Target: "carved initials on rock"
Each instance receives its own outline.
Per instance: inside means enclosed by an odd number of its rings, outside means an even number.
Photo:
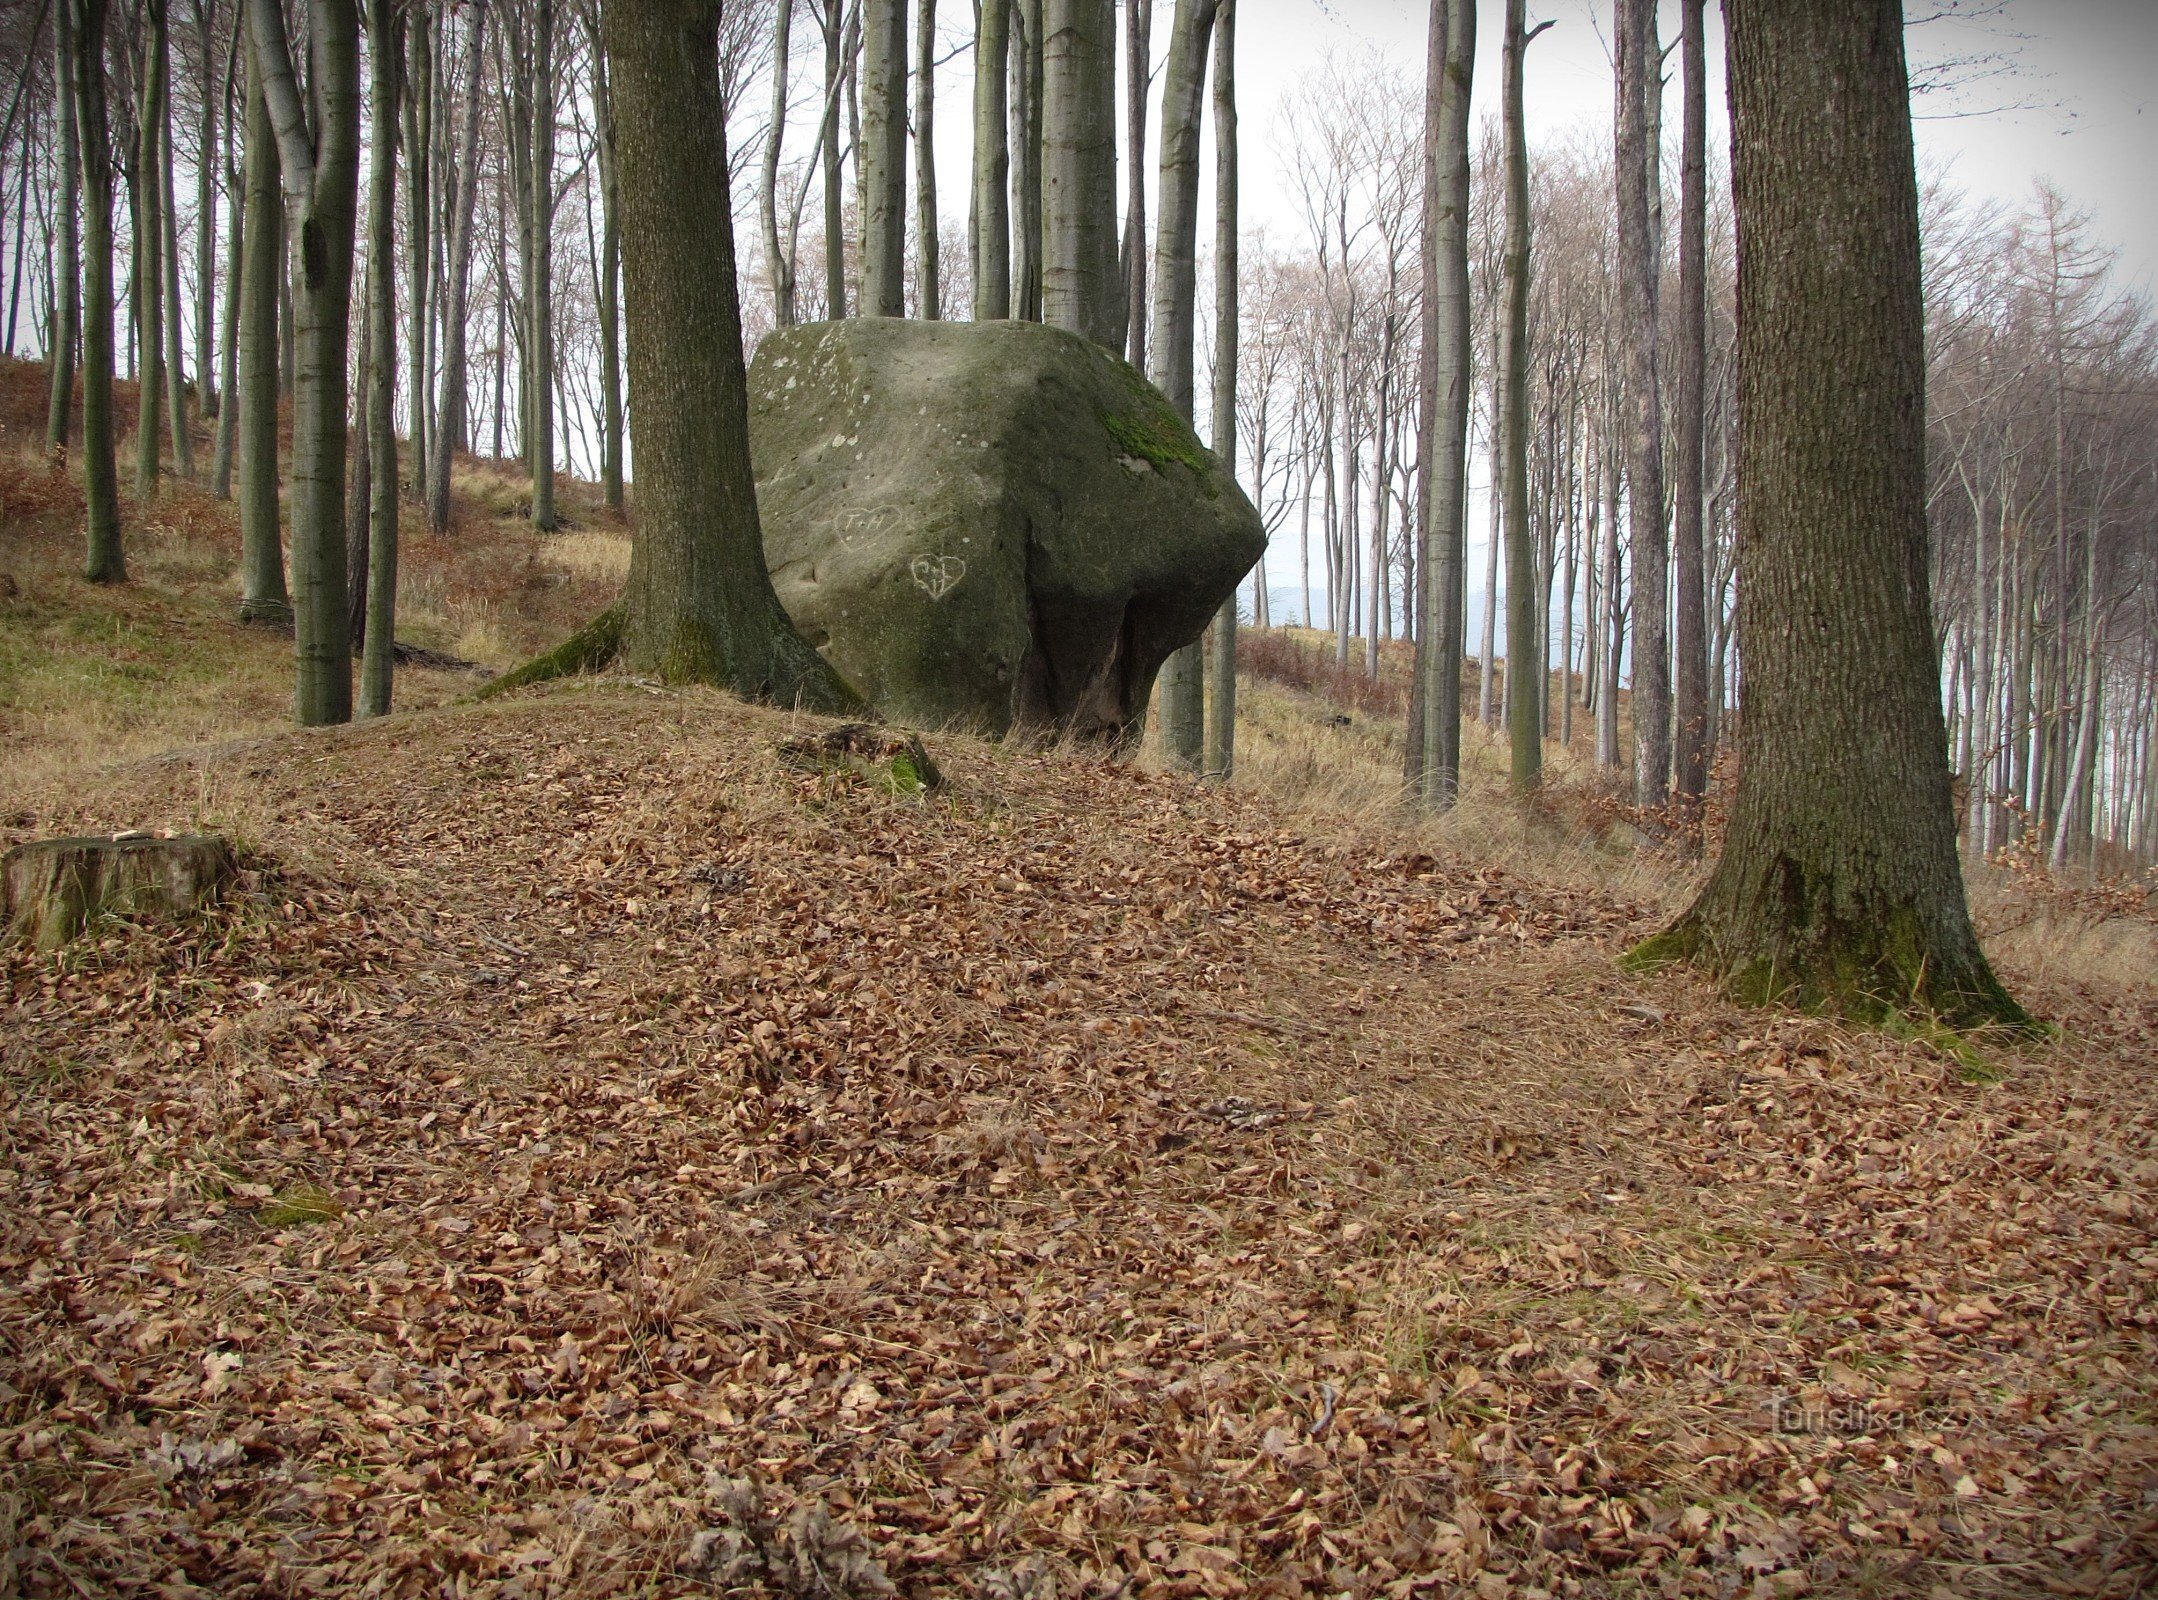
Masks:
[[[933,556],[916,556],[910,564],[910,573],[916,585],[934,601],[940,600],[964,578],[967,564],[963,558],[951,555]]]

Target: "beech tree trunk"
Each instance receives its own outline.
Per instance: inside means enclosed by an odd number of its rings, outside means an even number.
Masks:
[[[1523,82],[1527,47],[1550,22],[1526,29],[1524,0],[1507,0],[1503,54],[1502,117],[1504,155],[1506,234],[1502,272],[1505,298],[1500,337],[1498,428],[1498,461],[1507,557],[1507,711],[1510,740],[1510,784],[1515,794],[1526,794],[1541,786],[1544,684],[1535,537],[1531,527],[1528,482],[1529,422],[1528,324],[1531,260],[1531,232]]]
[[[1678,297],[1674,375],[1673,467],[1675,600],[1674,629],[1673,738],[1675,789],[1683,805],[1695,809],[1706,792],[1709,756],[1708,650],[1705,606],[1702,493],[1705,410],[1706,270],[1706,79],[1704,0],[1682,0],[1682,111]]]
[[[278,152],[268,113],[256,51],[251,42],[244,48],[249,62],[244,157],[245,194],[241,243],[241,308],[237,341],[239,361],[236,396],[239,470],[238,501],[242,541],[242,621],[281,627],[293,620],[281,543],[278,467],[279,289],[284,276],[285,255]]]
[[[1043,314],[1043,42],[1044,0],[1013,0],[1015,28],[1012,55],[1013,81],[1010,96],[1013,197],[1012,316],[1020,320],[1041,321]]]
[[[162,246],[164,234],[159,180],[163,93],[167,59],[166,11],[163,0],[147,0],[143,15],[147,28],[138,85],[131,192],[133,200],[134,333],[137,343],[138,406],[134,492],[138,503],[146,505],[157,497],[162,464],[165,388]]]
[[[1721,859],[1690,911],[1635,953],[1639,962],[1688,957],[1722,976],[1742,998],[1832,1005],[1863,1018],[1914,1007],[1960,1026],[2029,1020],[1991,973],[1970,924],[1959,865],[1927,574],[1925,360],[1917,199],[1901,9],[1895,0],[1731,0],[1727,7],[1738,250],[1738,520],[1741,648],[1746,662],[1738,786]]]
[[[526,375],[528,432],[525,451],[531,470],[533,527],[552,532],[557,522],[554,503],[554,357],[552,306],[552,254],[555,91],[553,0],[533,0],[531,116],[531,224],[527,273]]]
[[[842,321],[847,315],[847,289],[839,117],[846,66],[846,27],[842,15],[842,0],[825,0],[822,16],[825,51],[825,111],[820,133],[822,143],[825,288],[825,319]]]
[[[916,278],[921,318],[934,321],[942,319],[941,261],[934,150],[935,0],[917,0],[915,44],[915,112],[913,129],[916,175]]]
[[[1465,623],[1465,534],[1468,432],[1473,379],[1469,260],[1470,116],[1476,33],[1475,0],[1432,0],[1427,71],[1422,265],[1424,284],[1419,381],[1419,523],[1424,535],[1419,567],[1417,729],[1410,742],[1416,756],[1408,775],[1428,808],[1447,809],[1458,799],[1460,776],[1460,695]]]
[[[1008,188],[1011,167],[1007,131],[1012,12],[1010,0],[984,0],[978,5],[973,110],[974,145],[970,215],[974,320],[1001,320],[1011,315],[1011,236]]]
[[[1147,274],[1145,162],[1152,0],[1125,0],[1126,32],[1126,164],[1127,192],[1121,264],[1127,302],[1124,357],[1133,368],[1144,371],[1146,359]]]
[[[869,317],[902,317],[905,313],[904,294],[908,35],[906,0],[864,0],[860,169],[862,181],[862,312]]]
[[[1235,91],[1235,0],[1220,0],[1214,27],[1215,41],[1213,99],[1215,118],[1216,180],[1215,253],[1215,356],[1213,378],[1211,446],[1227,470],[1234,474],[1236,457],[1236,405],[1239,356],[1239,255],[1237,115]],[[1233,588],[1218,610],[1207,641],[1212,692],[1208,699],[1204,773],[1225,783],[1234,771],[1238,594]]]
[[[75,16],[78,0],[59,0],[55,7],[55,51],[56,191],[54,225],[57,247],[56,279],[53,296],[54,318],[49,342],[51,349],[51,380],[46,437],[47,454],[64,452],[70,437],[76,349],[82,321],[81,310],[83,289],[77,216],[81,193],[80,152],[77,139],[75,77]]]
[[[424,500],[434,431],[431,424],[427,337],[433,310],[432,239],[435,215],[431,183],[434,99],[432,29],[429,11],[423,3],[408,7],[409,23],[397,26],[407,65],[397,91],[401,102],[407,202],[406,213],[408,300],[408,395],[413,499]],[[386,275],[394,271],[394,217],[391,225],[392,255],[383,268]],[[397,452],[393,430],[389,455],[394,466]],[[370,446],[379,479],[381,455]],[[398,486],[394,470],[390,484],[393,494]],[[363,699],[368,670],[363,661]],[[386,344],[394,351],[394,332]],[[387,678],[382,689],[387,707]],[[391,394],[396,391],[392,366]]]
[[[746,696],[827,711],[855,708],[859,699],[791,627],[766,575],[750,459],[745,372],[739,322],[724,113],[716,59],[721,0],[650,0],[604,7],[603,28],[613,85],[619,152],[630,388],[638,423],[639,513],[630,574],[620,610],[594,627],[615,632],[624,664],[671,681],[716,682]]]
[[[447,260],[443,352],[437,447],[430,461],[429,515],[431,528],[440,535],[449,527],[450,468],[455,451],[470,449],[467,324],[477,196],[480,171],[479,144],[486,8],[478,5],[468,9],[460,153],[456,170],[458,187]]]
[[[351,714],[351,657],[345,552],[341,523],[346,458],[347,364],[359,146],[358,23],[355,0],[309,0],[310,89],[304,100],[295,78],[280,0],[246,0],[270,120],[276,135],[292,252],[295,349],[293,459],[291,473],[292,551],[297,647],[296,718],[303,726],[348,721]]]
[[[1127,298],[1118,263],[1115,127],[1115,16],[1113,0],[1045,0],[1044,13],[1042,228],[1043,320],[1114,350],[1122,350]]]
[[[82,358],[84,383],[83,432],[87,554],[84,577],[93,584],[126,581],[120,521],[114,420],[113,265],[112,210],[114,195],[105,65],[106,0],[67,0],[75,9],[73,79],[84,219]]]
[[[212,491],[217,499],[230,499],[240,405],[238,398],[239,373],[238,344],[244,270],[245,184],[233,165],[233,126],[237,110],[229,103],[225,110],[223,163],[225,168],[227,249],[221,317],[219,404],[212,474]],[[235,56],[227,75],[226,92],[229,99],[237,91],[244,104],[245,92],[237,86],[245,50],[240,38],[234,38]]]
[[[1196,230],[1200,168],[1201,119],[1207,79],[1207,54],[1218,0],[1177,0],[1164,84],[1161,125],[1152,345],[1152,379],[1179,414],[1190,420],[1193,413],[1193,355],[1196,288]],[[1197,775],[1202,769],[1204,733],[1204,654],[1197,642],[1171,653],[1160,674],[1160,721],[1164,753],[1172,765]]]
[[[365,396],[365,443],[369,496],[365,520],[369,535],[361,554],[366,564],[366,598],[358,714],[364,717],[387,714],[392,690],[399,496],[397,439],[393,414],[397,372],[395,268],[395,199],[401,94],[415,87],[399,73],[406,42],[405,9],[386,0],[372,0],[368,21],[371,79],[370,176],[368,200]],[[407,148],[409,170],[423,166],[423,151]],[[416,384],[413,397],[415,417],[424,406],[424,387]]]
[[[192,429],[182,352],[184,304],[180,275],[180,260],[171,141],[170,71],[162,82],[157,118],[159,134],[154,178],[159,194],[160,237],[155,243],[151,260],[163,279],[164,346],[168,354],[164,370],[166,409],[176,470],[182,478],[193,482],[195,475]]]
[[[1670,679],[1667,616],[1668,543],[1665,532],[1661,405],[1658,373],[1657,256],[1650,212],[1650,168],[1657,158],[1648,141],[1650,95],[1660,96],[1660,65],[1650,47],[1654,0],[1619,0],[1616,131],[1617,241],[1625,379],[1631,431],[1626,493],[1633,574],[1632,711],[1637,805],[1659,807],[1666,797],[1670,763]]]
[[[790,84],[789,62],[794,0],[775,0],[771,111],[761,166],[759,209],[768,285],[773,301],[775,327],[793,327],[798,320],[795,299],[793,254],[782,245],[779,223],[778,182]],[[602,131],[603,160],[612,165],[612,128]],[[616,223],[617,255],[619,235]]]

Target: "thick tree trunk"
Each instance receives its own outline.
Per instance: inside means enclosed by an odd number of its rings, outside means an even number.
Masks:
[[[1650,211],[1650,170],[1657,158],[1648,141],[1649,97],[1660,96],[1660,66],[1649,46],[1655,0],[1619,0],[1616,136],[1617,243],[1626,388],[1631,425],[1627,499],[1633,574],[1633,713],[1636,804],[1659,807],[1666,797],[1670,765],[1670,686],[1667,608],[1668,543],[1665,530],[1661,407],[1657,361],[1657,257]]]
[[[1236,458],[1236,399],[1239,359],[1238,127],[1235,88],[1235,0],[1221,0],[1215,22],[1214,93],[1216,167],[1215,266],[1215,356],[1213,378],[1211,447],[1233,475]],[[1209,776],[1226,783],[1234,769],[1238,595],[1233,588],[1217,613],[1209,635],[1208,677],[1211,681],[1203,771]],[[1113,205],[1113,170],[1109,197]]]
[[[373,0],[368,21],[371,70],[370,184],[368,197],[365,398],[365,444],[369,490],[366,520],[366,595],[358,715],[383,716],[391,707],[399,502],[398,443],[394,425],[396,379],[395,208],[400,96],[419,87],[399,78],[406,42],[406,17],[404,7]],[[424,146],[405,150],[405,167],[415,175],[424,164]],[[412,390],[415,418],[424,406],[424,381]],[[415,134],[420,124],[408,118],[405,131]]]
[[[1044,9],[1043,178],[1042,190],[1043,320],[1116,351],[1122,349],[1127,298],[1118,263],[1115,128],[1115,16],[1113,0],[1046,0]]]
[[[941,320],[943,313],[941,279],[940,238],[934,153],[935,0],[918,0],[915,39],[915,111],[913,133],[916,173],[917,292],[922,319]]]
[[[747,696],[824,710],[849,709],[857,697],[794,631],[766,576],[751,467],[723,109],[716,55],[720,0],[649,0],[605,8],[603,26],[613,82],[619,148],[630,386],[639,426],[639,517],[630,575],[614,627],[625,664],[672,681],[712,681]]]
[[[1674,560],[1676,587],[1674,626],[1673,737],[1676,792],[1684,804],[1695,808],[1706,791],[1709,759],[1708,650],[1705,606],[1702,490],[1705,411],[1706,267],[1706,80],[1704,0],[1682,0],[1682,79],[1681,182],[1673,428]]]
[[[447,262],[443,352],[437,447],[430,461],[429,515],[431,528],[438,534],[448,531],[450,504],[450,469],[454,452],[470,448],[467,323],[480,160],[480,123],[486,7],[476,6],[468,10],[460,154],[457,167],[457,195]]]
[[[358,28],[355,0],[311,0],[309,93],[304,102],[295,80],[280,0],[247,0],[251,32],[261,66],[265,99],[277,138],[292,254],[295,347],[293,461],[291,473],[292,551],[297,647],[296,717],[302,726],[347,721],[351,713],[351,653],[341,519],[346,459],[347,357],[359,147]]]
[[[862,312],[871,317],[900,317],[905,315],[904,295],[908,31],[906,0],[864,0],[860,171],[862,180]]]
[[[1418,757],[1408,775],[1426,807],[1445,810],[1458,798],[1460,780],[1460,693],[1465,621],[1465,533],[1468,429],[1473,376],[1469,266],[1470,119],[1477,14],[1473,0],[1432,0],[1427,68],[1424,187],[1422,339],[1419,366],[1419,527],[1423,535],[1417,575],[1418,723],[1411,740]]]
[[[87,557],[84,576],[93,583],[124,582],[127,577],[122,549],[114,423],[113,262],[112,216],[114,180],[108,122],[105,61],[106,0],[67,0],[75,6],[73,78],[84,218],[82,357],[84,386],[83,430]]]
[[[1738,264],[1740,631],[1746,668],[1738,786],[1721,859],[1693,907],[1636,959],[1693,958],[1748,998],[1831,1005],[1864,1017],[1914,1007],[1960,1025],[2028,1021],[1991,973],[1971,926],[1960,875],[1927,575],[1924,343],[1917,200],[1901,10],[1894,0],[1731,0],[1728,12]]]
[[[1537,552],[1530,517],[1528,478],[1529,428],[1528,320],[1531,261],[1530,216],[1523,85],[1526,49],[1547,23],[1530,32],[1525,25],[1525,0],[1507,0],[1503,59],[1502,116],[1506,194],[1506,240],[1503,259],[1504,306],[1500,328],[1498,460],[1507,552],[1508,623],[1507,668],[1511,787],[1516,794],[1526,794],[1541,785],[1544,690],[1538,608]]]
[[[1196,288],[1196,230],[1200,168],[1201,119],[1207,79],[1207,57],[1217,0],[1177,0],[1164,84],[1161,126],[1152,346],[1152,378],[1181,416],[1191,418],[1193,410],[1193,355]],[[1173,766],[1197,774],[1202,768],[1204,729],[1204,655],[1196,643],[1172,653],[1160,673],[1160,720],[1164,753]]]
[[[984,0],[978,5],[973,110],[974,145],[971,212],[973,315],[976,321],[1002,320],[1011,314],[1011,232],[1008,188],[1011,168],[1007,129],[1012,13],[1010,0]]]
[[[236,396],[239,469],[238,501],[242,543],[242,621],[281,627],[292,621],[281,540],[278,489],[278,302],[285,261],[280,165],[255,49],[250,42],[244,158],[245,194],[240,264],[241,310],[237,339],[239,366]]]
[[[778,182],[790,84],[789,64],[794,0],[775,0],[771,111],[761,163],[759,210],[768,286],[773,300],[774,323],[779,329],[794,326],[798,319],[795,301],[794,268],[792,252],[783,247],[779,225]],[[602,128],[603,164],[612,168],[612,128]],[[611,123],[611,108],[602,121]]]
[[[76,352],[82,321],[83,284],[79,248],[78,217],[81,192],[80,153],[77,136],[75,81],[75,21],[78,0],[59,0],[55,7],[55,48],[56,194],[53,227],[58,249],[50,339],[51,378],[46,439],[47,454],[64,453],[70,437]]]

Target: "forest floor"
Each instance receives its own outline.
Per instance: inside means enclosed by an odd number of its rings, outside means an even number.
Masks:
[[[617,679],[453,705],[467,677],[413,680],[415,711],[337,730],[277,730],[281,704],[210,727],[87,668],[67,618],[132,607],[120,661],[187,619],[267,698],[276,642],[233,627],[215,562],[112,595],[68,577],[41,522],[8,513],[0,652],[0,840],[127,827],[218,828],[246,852],[241,889],[179,927],[106,925],[56,956],[0,955],[0,1593],[345,1595],[1287,1595],[2138,1595],[2158,1568],[2158,993],[2148,902],[2001,876],[1982,889],[2003,970],[2058,1034],[2024,1045],[1734,1008],[1688,975],[1628,976],[1614,957],[1664,915],[1688,868],[1589,827],[1590,806],[1446,835],[1371,813],[1386,753],[1368,718],[1282,689],[1252,695],[1252,785],[1209,790],[1092,754],[932,738],[948,786],[920,797],[790,767],[774,747],[806,719]],[[65,732],[67,703],[110,710],[119,763]]]

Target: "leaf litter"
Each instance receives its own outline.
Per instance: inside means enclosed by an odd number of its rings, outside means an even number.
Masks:
[[[244,892],[180,928],[111,927],[52,958],[7,951],[0,1028],[0,1586],[31,1594],[1513,1595],[2138,1594],[2157,1560],[2154,1005],[2148,992],[2040,995],[2068,1030],[1974,1084],[1958,1051],[1725,1004],[1686,977],[1628,978],[1611,957],[1652,925],[1644,908],[1301,831],[1259,804],[1084,756],[939,741],[945,788],[913,796],[843,766],[804,771],[775,748],[805,723],[710,696],[600,688],[256,742],[200,761],[117,769],[96,793],[55,796],[10,832],[221,822],[249,852]]]

